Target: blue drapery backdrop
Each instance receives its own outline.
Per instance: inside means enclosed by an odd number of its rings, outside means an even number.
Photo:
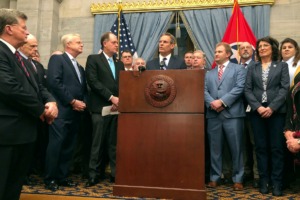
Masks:
[[[183,18],[184,24],[188,30],[190,36],[196,48],[204,51],[207,56],[207,64],[210,66],[213,61],[214,49],[216,44],[221,41],[232,12],[232,8],[219,8],[215,9],[193,10],[188,10],[180,12],[180,16]],[[124,15],[132,36],[134,44],[136,47],[138,55],[146,60],[151,60],[157,50],[159,38],[162,33],[166,32],[175,13],[167,11],[165,12],[132,13],[124,14]],[[241,7],[246,19],[257,39],[269,35],[270,19],[270,5],[265,5],[263,6],[253,6]],[[95,15],[94,34],[94,53],[97,53],[101,49],[100,38],[103,33],[110,30],[118,14],[106,14],[104,15]]]

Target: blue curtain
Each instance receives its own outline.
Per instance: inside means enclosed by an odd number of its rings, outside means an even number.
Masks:
[[[146,60],[150,60],[153,56],[157,48],[158,42],[161,34],[165,32],[169,26],[170,22],[172,18],[173,14],[172,12],[156,12],[154,13],[138,13],[124,14],[125,19],[131,33],[134,44],[137,50],[138,56],[143,58]],[[100,42],[101,35],[105,32],[110,31],[111,28],[114,22],[117,17],[117,14],[109,14],[107,15],[96,15],[95,19],[94,32],[94,53],[97,53],[101,47]]]
[[[106,33],[104,32],[109,32],[117,16],[117,14],[108,14],[106,15],[97,15],[95,16],[94,27],[94,42],[93,53],[98,53],[101,47],[100,41],[102,34]]]
[[[196,48],[202,50],[206,53],[208,66],[211,66],[214,56],[214,49],[216,44],[221,41],[232,12],[232,8],[219,8],[215,9],[193,10],[182,11],[179,13]],[[124,14],[125,18],[133,39],[134,44],[137,50],[139,56],[149,61],[153,56],[157,49],[159,38],[162,33],[166,32],[174,15],[174,12],[155,12],[151,13],[136,13]],[[270,7],[268,4],[263,6],[255,6],[241,7],[245,17],[257,38],[260,38],[269,35],[270,19]],[[100,44],[100,38],[103,33],[110,30],[118,14],[108,14],[106,15],[95,15],[94,34],[94,53],[97,53],[101,47]]]
[[[183,11],[183,15],[181,15],[189,34],[197,49],[203,50],[207,56],[207,66],[211,66],[214,59],[214,53],[215,45],[222,40],[225,31],[232,12],[232,8],[220,8],[218,9],[196,10],[191,10]],[[242,11],[248,23],[251,28],[257,39],[265,36],[269,35],[270,19],[270,6],[268,5],[262,6],[242,7]]]
[[[158,42],[161,35],[166,32],[172,19],[174,14],[171,12],[156,12],[154,13],[139,13],[125,14],[125,17],[133,38],[134,44],[135,45],[139,56],[146,60],[151,60],[158,47]]]

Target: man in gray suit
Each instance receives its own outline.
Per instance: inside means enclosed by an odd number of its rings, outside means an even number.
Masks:
[[[176,45],[176,40],[174,36],[172,34],[168,33],[164,33],[160,38],[159,43],[159,58],[156,58],[148,62],[147,63],[147,70],[158,70],[177,69],[185,69],[187,68],[185,63],[183,59],[173,56],[172,53]]]
[[[230,62],[229,59],[232,54],[229,44],[222,42],[216,45],[215,56],[215,62],[217,63],[217,67],[206,73],[205,82],[205,102],[207,109],[206,115],[207,121],[207,128],[211,157],[210,181],[207,187],[217,187],[219,183],[222,173],[222,153],[224,136],[227,139],[232,156],[233,168],[232,170],[233,190],[243,190],[243,177],[244,171],[242,153],[242,145],[243,123],[245,113],[242,96],[245,82],[246,70],[241,66]]]

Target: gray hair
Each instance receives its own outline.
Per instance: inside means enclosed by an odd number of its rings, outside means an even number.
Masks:
[[[64,49],[66,47],[67,43],[71,42],[72,41],[74,37],[80,37],[80,35],[75,33],[70,33],[72,34],[67,34],[63,35],[61,39],[61,44],[62,42]]]
[[[4,32],[5,26],[8,25],[18,24],[18,18],[25,20],[27,20],[27,16],[23,12],[13,9],[1,8],[0,11],[0,34],[1,36]]]

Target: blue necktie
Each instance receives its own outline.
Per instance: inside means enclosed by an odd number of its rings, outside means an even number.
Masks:
[[[114,78],[115,80],[115,65],[112,59],[113,58],[108,58],[110,68],[112,72]]]
[[[72,61],[73,64],[76,72],[79,80],[81,84],[81,76],[78,65],[77,64],[77,60],[76,62],[75,58],[73,58]]]

